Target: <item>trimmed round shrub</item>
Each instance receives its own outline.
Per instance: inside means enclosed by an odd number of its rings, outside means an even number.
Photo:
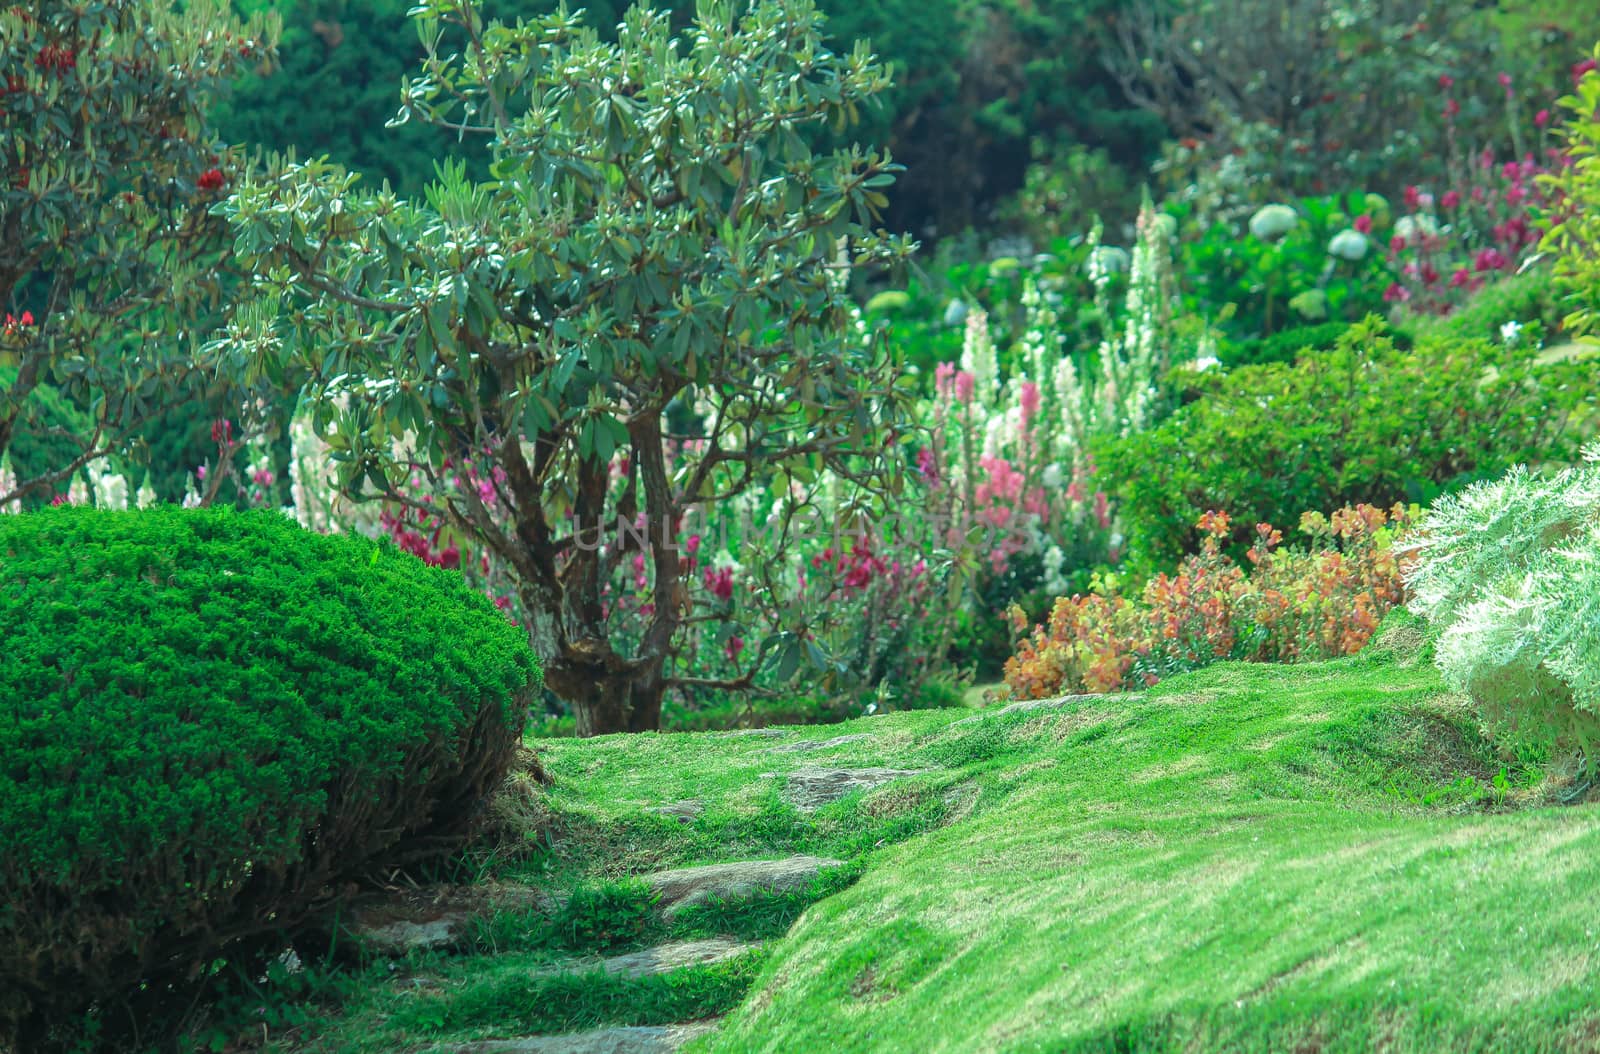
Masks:
[[[0,919],[0,1048],[45,1049],[90,1041],[107,1048],[176,1024],[175,1005],[222,958],[246,959],[327,903],[337,886],[380,866],[459,846],[511,762],[540,673],[526,636],[453,573],[429,567],[387,543],[309,533],[277,513],[175,508],[122,512],[63,507],[0,517]]]

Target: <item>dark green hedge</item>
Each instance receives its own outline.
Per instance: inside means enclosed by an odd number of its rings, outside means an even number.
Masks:
[[[162,508],[139,513],[62,508],[0,518],[0,899],[0,1047],[47,1048],[87,1027],[107,1039],[169,1018],[180,987],[255,938],[290,927],[327,898],[331,887],[377,865],[458,845],[509,764],[540,673],[525,636],[455,574],[430,568],[386,543],[308,533],[278,513]]]

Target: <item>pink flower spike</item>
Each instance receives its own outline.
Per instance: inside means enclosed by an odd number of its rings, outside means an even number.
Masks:
[[[1534,119],[1536,126],[1542,128],[1546,126],[1550,119],[1550,111],[1547,109],[1541,109],[1536,114]]]
[[[955,395],[958,401],[964,404],[970,404],[974,395],[975,383],[975,376],[967,371],[958,371],[955,376]]]
[[[1019,394],[1019,399],[1024,427],[1028,424],[1037,413],[1041,405],[1041,394],[1037,384],[1030,381],[1022,384]]]

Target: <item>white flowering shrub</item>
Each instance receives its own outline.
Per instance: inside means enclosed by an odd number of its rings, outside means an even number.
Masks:
[[[1600,447],[1585,451],[1587,464],[1544,476],[1518,466],[1499,480],[1479,484],[1437,502],[1425,522],[1423,538],[1406,578],[1414,594],[1411,609],[1429,619],[1438,634],[1436,661],[1450,684],[1472,697],[1491,733],[1509,742],[1579,751],[1579,767],[1592,773],[1600,732],[1600,464]]]

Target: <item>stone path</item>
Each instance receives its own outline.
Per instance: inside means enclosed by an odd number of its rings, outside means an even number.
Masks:
[[[854,791],[872,789],[900,778],[923,774],[930,770],[868,767],[831,769],[809,768],[796,770],[788,775],[785,796],[789,802],[802,811],[813,811]]]
[[[687,908],[715,899],[730,900],[746,898],[761,892],[779,893],[804,891],[825,869],[842,865],[841,860],[808,856],[794,856],[773,860],[739,861],[663,871],[642,876],[642,880],[658,893],[666,918],[670,920]]]
[[[555,965],[538,972],[542,975],[584,972],[598,968],[609,974],[633,979],[673,972],[678,969],[722,962],[757,949],[760,944],[721,939],[706,939],[673,942],[603,959],[576,960]]]
[[[493,886],[448,888],[370,898],[352,907],[343,925],[369,951],[400,958],[413,950],[457,950],[469,944],[475,920],[507,907],[554,911],[563,898],[530,887]],[[658,895],[661,914],[667,921],[693,907],[714,901],[731,902],[762,895],[805,892],[826,871],[844,865],[842,860],[797,854],[779,859],[734,861],[660,871],[639,877]],[[692,1040],[717,1030],[718,1019],[656,1026],[615,1026],[564,1034],[495,1039],[431,1046],[429,1054],[670,1054]],[[728,939],[679,940],[607,958],[589,956],[538,968],[535,976],[583,974],[599,970],[618,978],[639,979],[725,962],[758,949],[758,944]],[[764,778],[784,779],[784,798],[807,813],[855,791],[872,789],[928,770],[881,767],[829,768],[812,765],[785,774],[767,773]],[[763,753],[797,755],[823,752],[873,737],[860,733],[819,740],[797,740],[766,748]],[[705,804],[697,798],[646,807],[643,811],[691,825],[703,814]],[[791,729],[751,729],[722,734],[770,741],[790,736]]]
[[[691,1040],[717,1029],[716,1020],[662,1026],[630,1026],[603,1028],[572,1034],[485,1041],[435,1049],[438,1054],[449,1051],[455,1054],[670,1054]]]

